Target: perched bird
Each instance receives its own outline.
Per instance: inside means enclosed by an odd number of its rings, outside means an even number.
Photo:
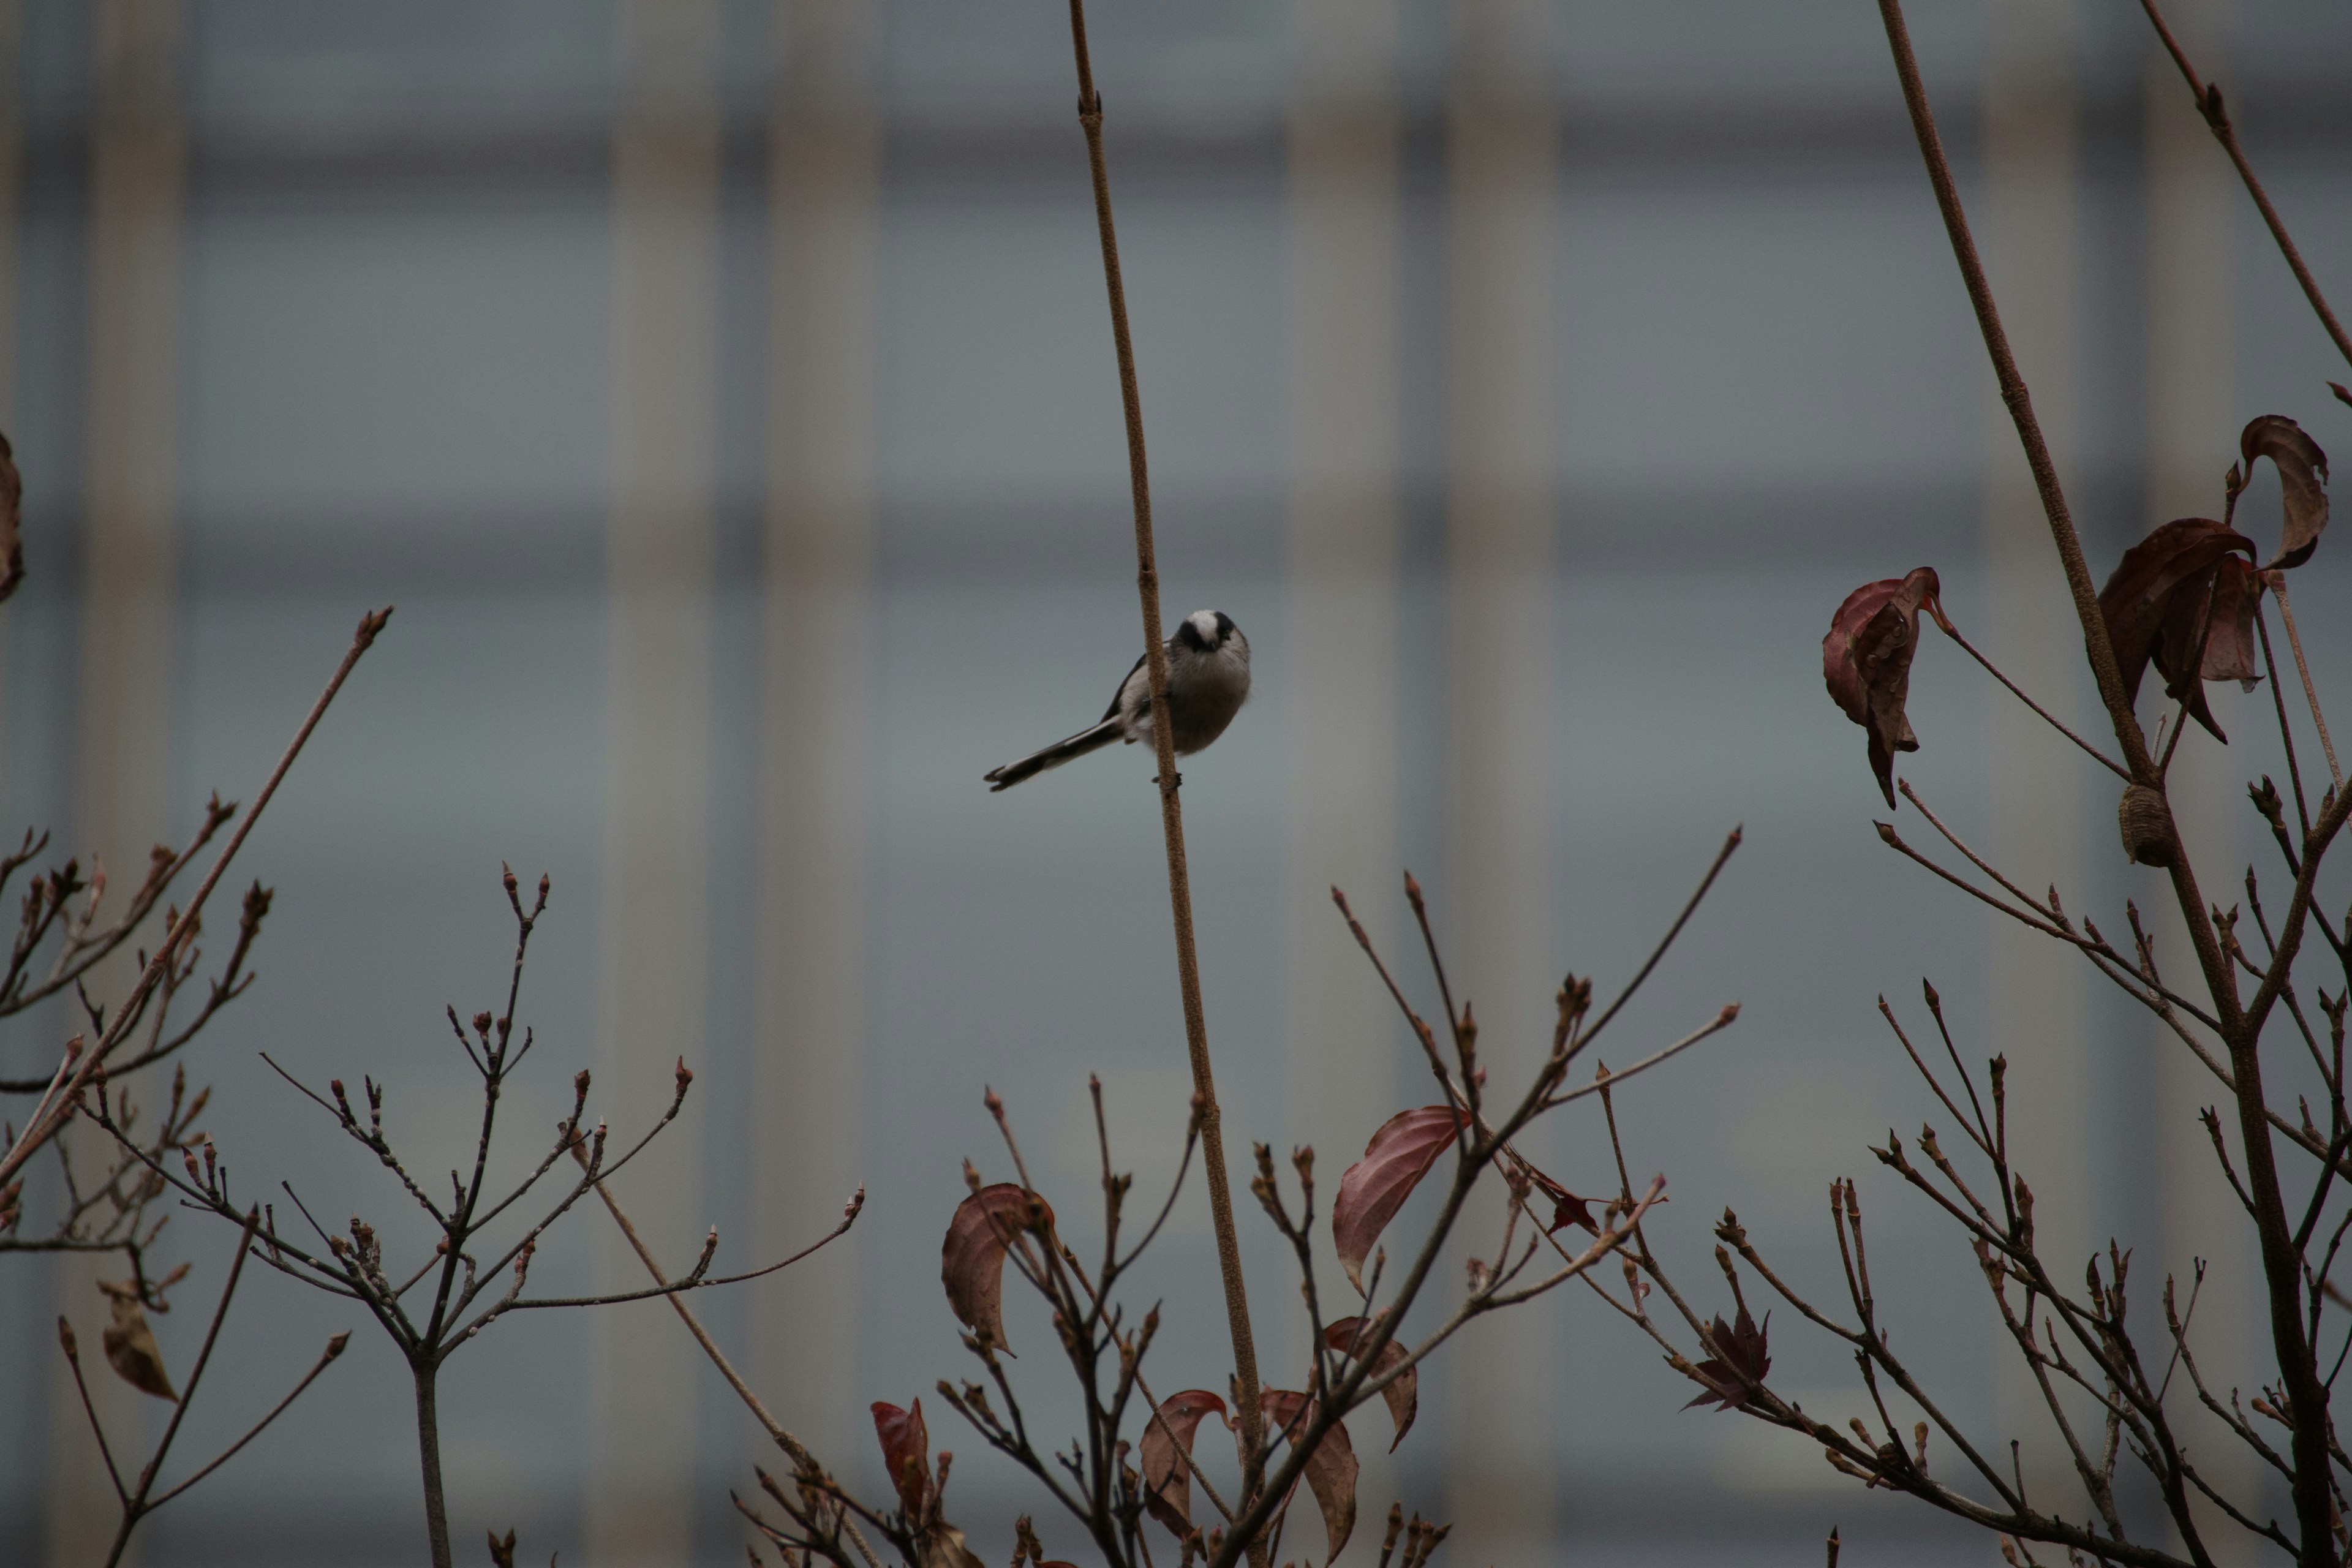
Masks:
[[[1226,614],[1202,609],[1186,617],[1165,645],[1173,750],[1180,755],[1200,752],[1223,732],[1250,694],[1249,643]],[[1152,714],[1146,660],[1139,657],[1098,723],[1013,763],[995,769],[984,776],[998,793],[1041,773],[1116,742],[1153,743]]]

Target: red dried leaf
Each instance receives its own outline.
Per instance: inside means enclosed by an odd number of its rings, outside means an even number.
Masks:
[[[1556,1181],[1531,1166],[1525,1166],[1526,1173],[1538,1189],[1554,1202],[1554,1215],[1547,1229],[1548,1234],[1570,1225],[1580,1226],[1598,1237],[1600,1230],[1590,1211],[1590,1205],[1594,1199],[1575,1195]]]
[[[1318,1504],[1327,1531],[1327,1564],[1338,1556],[1352,1532],[1356,1511],[1356,1490],[1360,1466],[1343,1422],[1335,1422],[1307,1460],[1302,1475]],[[1269,1389],[1262,1391],[1262,1406],[1268,1425],[1267,1440],[1270,1447],[1276,1437],[1293,1443],[1315,1418],[1314,1402],[1307,1395],[1294,1391]]]
[[[1157,1419],[1148,1423],[1140,1444],[1139,1458],[1146,1490],[1146,1504],[1152,1515],[1181,1539],[1192,1533],[1189,1507],[1191,1472],[1177,1452],[1191,1454],[1198,1424],[1213,1412],[1222,1417],[1226,1412],[1225,1403],[1213,1392],[1196,1389],[1181,1392],[1160,1403]]]
[[[2241,450],[2246,477],[2251,478],[2255,459],[2266,457],[2273,461],[2282,483],[2283,518],[2280,551],[2264,570],[2291,568],[2308,561],[2328,520],[2329,505],[2324,487],[2328,477],[2326,454],[2294,421],[2281,416],[2264,415],[2250,422],[2242,433]]]
[[[1736,1373],[1742,1373],[1759,1384],[1769,1370],[1770,1363],[1767,1344],[1769,1313],[1761,1328],[1755,1323],[1743,1305],[1739,1310],[1736,1325],[1727,1327],[1718,1313],[1713,1323],[1710,1337],[1718,1354],[1697,1364],[1696,1372],[1709,1387],[1683,1408],[1713,1404],[1728,1413],[1748,1402],[1750,1391]]]
[[[2228,553],[2211,570],[2174,595],[2154,651],[2153,663],[2165,680],[2168,698],[2188,700],[2189,712],[2220,741],[2227,738],[2210,711],[2202,687],[2207,680],[2236,679],[2248,690],[2259,678],[2253,616],[2263,581],[2252,563]],[[2201,679],[2190,679],[2189,666],[2198,664]]]
[[[1344,1172],[1332,1208],[1332,1227],[1338,1256],[1349,1279],[1362,1294],[1361,1268],[1384,1228],[1442,1152],[1451,1145],[1466,1117],[1452,1106],[1430,1106],[1402,1111],[1381,1125],[1368,1143],[1364,1157]]]
[[[970,1550],[965,1536],[960,1529],[940,1521],[922,1531],[918,1542],[918,1568],[984,1568],[981,1559]]]
[[[918,1398],[910,1411],[881,1401],[872,1404],[871,1412],[887,1466],[907,1517],[911,1521],[920,1521],[932,1496],[927,1432]]]
[[[2168,695],[2189,698],[2191,712],[2219,737],[2221,733],[2206,709],[2200,684],[2189,679],[2191,668],[2200,665],[2199,644],[2204,640],[2207,658],[2231,672],[2221,678],[2251,678],[2251,622],[2253,595],[2241,592],[2249,583],[2233,571],[2225,590],[2221,563],[2234,555],[2255,556],[2253,542],[2226,525],[2210,519],[2189,518],[2164,523],[2126,552],[2102,591],[2099,600],[2127,698],[2135,700],[2144,672],[2152,658],[2167,679]],[[2215,626],[2210,640],[2201,636],[2209,592],[2214,605]],[[2250,584],[2259,593],[2259,578]]]
[[[101,1343],[108,1363],[122,1379],[139,1390],[171,1403],[178,1400],[141,1304],[135,1285],[129,1280],[100,1282],[100,1288],[110,1300],[111,1320],[101,1334]]]
[[[1396,1427],[1390,1452],[1393,1453],[1417,1415],[1417,1369],[1406,1371],[1389,1383],[1381,1392]],[[1368,1341],[1377,1325],[1362,1318],[1350,1318],[1326,1327],[1325,1341],[1329,1347],[1346,1355],[1360,1334]],[[1380,1376],[1408,1357],[1406,1349],[1392,1339],[1382,1349],[1373,1363],[1373,1375]]]
[[[945,1237],[942,1252],[942,1279],[951,1308],[960,1321],[1001,1349],[1008,1349],[1001,1317],[1002,1274],[1007,1249],[1006,1236],[1025,1229],[1050,1229],[1054,1214],[1045,1201],[1014,1183],[988,1185],[959,1205]]]
[[[1851,720],[1866,730],[1870,764],[1891,809],[1895,805],[1892,773],[1894,752],[1918,751],[1918,742],[1906,714],[1908,676],[1917,640],[1917,620],[1923,606],[1940,621],[1939,582],[1934,569],[1921,566],[1900,579],[1884,579],[1855,589],[1839,606],[1822,643],[1823,675],[1829,693]]]

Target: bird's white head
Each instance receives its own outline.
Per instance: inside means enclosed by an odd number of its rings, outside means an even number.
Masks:
[[[1199,610],[1186,618],[1198,647],[1213,651],[1220,647],[1231,624],[1223,616],[1214,610]]]

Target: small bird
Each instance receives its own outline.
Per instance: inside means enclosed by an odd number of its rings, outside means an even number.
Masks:
[[[1248,697],[1251,685],[1248,642],[1229,616],[1218,611],[1200,610],[1186,617],[1165,645],[1173,748],[1179,755],[1196,753],[1222,735]],[[1139,658],[1099,723],[985,775],[993,792],[1001,792],[1040,773],[1116,742],[1153,742],[1152,713],[1145,658]]]

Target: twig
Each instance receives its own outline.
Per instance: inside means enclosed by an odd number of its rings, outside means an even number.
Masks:
[[[1696,889],[1634,976],[1598,1018],[1579,1032],[1564,1056],[1570,1061],[1591,1043],[1633,996],[1662,960],[1706,895],[1717,875],[1742,842],[1745,828],[1737,826],[1723,844]]]
[[[2142,0],[2143,7],[2189,88],[2202,118],[2231,159],[2263,216],[2279,249],[2332,341],[2348,363],[2352,363],[2352,341],[2336,317],[2308,269],[2239,143],[2217,84],[2202,81],[2153,0]]]
[[[1979,650],[1943,615],[1934,616],[1939,628],[1974,658],[1990,674],[2030,709],[2094,759],[2127,782],[2132,778],[2129,771],[2098,750],[2038,704]]]
[[[667,1300],[719,1373],[771,1437],[805,1475],[823,1473],[812,1452],[773,1416],[711,1338],[680,1292],[667,1292]],[[620,1230],[658,1286],[667,1287],[671,1281],[604,1181],[593,1185]],[[865,1194],[862,1186],[845,1209],[844,1217],[835,1229],[806,1251],[814,1251],[848,1231],[862,1208]],[[871,1568],[880,1568],[878,1558],[854,1520],[843,1520],[858,1552]],[[573,1158],[586,1170],[585,1152],[575,1142],[572,1146]]]
[[[1092,77],[1083,0],[1070,0],[1071,37],[1079,90],[1078,112],[1087,148],[1106,286],[1117,354],[1130,475],[1137,565],[1171,910],[1190,1064],[1198,1100],[1204,1161],[1238,1387],[1244,1452],[1243,1501],[1263,1479],[1265,1447],[1256,1358],[1232,1205],[1198,973],[1184,838],[1167,689],[1167,662],[1161,630],[1147,459],[1139,397],[1102,140],[1103,105]],[[1265,1543],[1254,1538],[1248,1549],[1252,1568],[1267,1568]]]
[[[118,1010],[113,1022],[95,1047],[85,1052],[74,1070],[40,1100],[15,1142],[0,1158],[0,1187],[62,1126],[76,1100],[121,1038],[198,922],[205,903],[358,660],[366,652],[393,614],[390,607],[363,616],[349,649],[196,891]]]
[[[2287,595],[2284,571],[2273,571],[2267,574],[2267,584],[2278,601],[2294,659],[2336,788],[2340,792],[2344,786],[2344,779],[2315,690]]]

